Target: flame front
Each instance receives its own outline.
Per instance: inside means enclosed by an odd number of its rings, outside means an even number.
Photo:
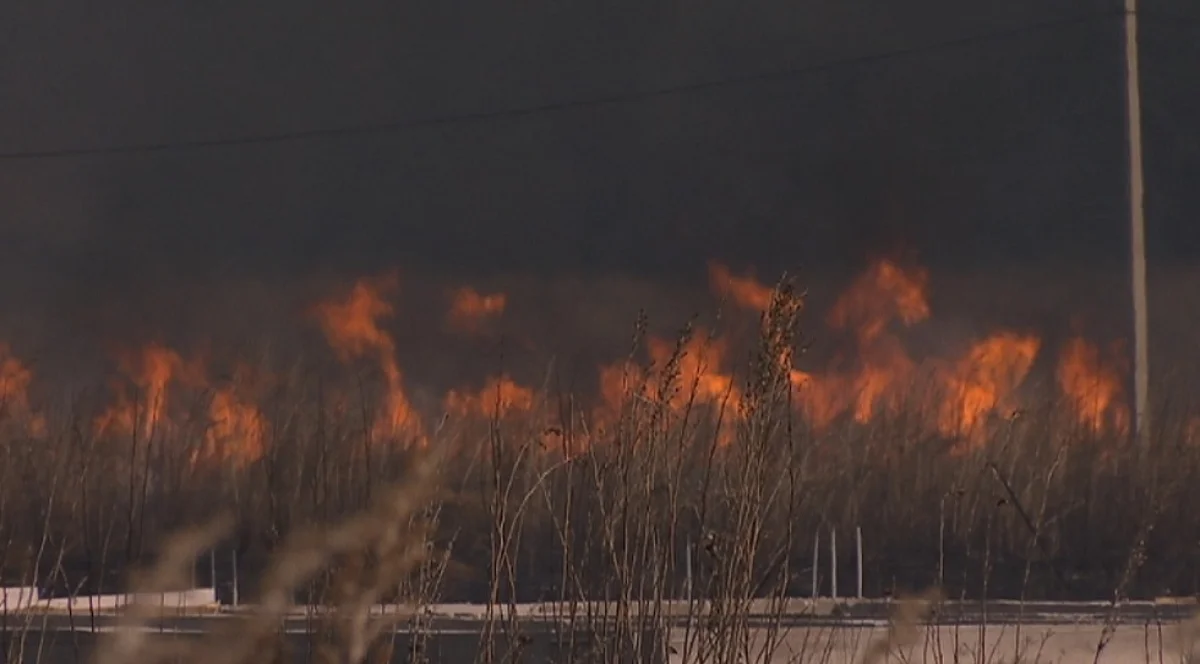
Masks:
[[[649,384],[654,395],[665,390],[668,404],[676,410],[684,409],[693,399],[700,404],[737,406],[741,401],[740,392],[735,388],[732,375],[720,372],[727,352],[727,341],[709,337],[701,330],[688,337],[686,344],[678,350],[675,342],[652,337],[647,344],[651,362],[659,369],[664,368],[674,355],[677,359],[678,382],[669,386],[663,383],[663,377],[659,376]]]
[[[503,293],[497,293],[484,295],[469,287],[464,287],[454,291],[450,310],[447,315],[447,323],[452,329],[472,333],[478,331],[480,324],[486,319],[498,316],[504,312],[507,304],[507,296]]]
[[[896,413],[904,406],[906,388],[911,386],[916,366],[897,337],[890,333],[890,326],[897,321],[907,327],[928,318],[930,311],[926,294],[927,273],[918,269],[906,270],[888,260],[871,265],[836,302],[826,320],[832,330],[852,333],[856,348],[856,358],[848,364],[848,370],[834,370],[829,376],[803,381],[800,396],[802,405],[814,418],[814,426],[821,429],[850,408],[856,422],[865,423],[881,412]]]
[[[202,447],[192,455],[192,463],[197,464],[202,462],[217,463],[229,462],[238,467],[243,467],[261,458],[265,452],[266,425],[258,408],[251,403],[243,402],[231,386],[217,390],[213,395],[208,409],[211,423],[206,432]]]
[[[987,417],[1001,407],[1013,407],[1009,400],[1031,369],[1039,351],[1041,343],[1037,337],[1001,332],[973,345],[944,378],[945,390],[938,420],[938,429],[943,435],[967,439],[975,443],[981,443],[986,432],[984,427]]]
[[[0,422],[10,419],[23,425],[28,433],[35,436],[45,435],[45,421],[43,417],[32,412],[28,392],[34,374],[13,354],[6,343],[0,341]]]
[[[331,346],[344,363],[370,355],[375,355],[386,382],[386,392],[382,409],[372,428],[371,437],[377,441],[398,440],[414,441],[420,444],[424,441],[420,418],[412,407],[404,388],[403,374],[397,362],[394,339],[379,327],[379,320],[393,315],[394,309],[384,298],[384,294],[396,288],[398,282],[393,275],[374,280],[359,280],[344,300],[319,304],[316,309],[316,316]]]
[[[209,424],[205,428],[202,441],[189,457],[193,466],[228,462],[240,467],[250,464],[264,455],[266,424],[258,407],[252,402],[240,397],[236,385],[214,387],[208,380],[206,369],[200,360],[187,361],[177,352],[160,344],[153,343],[121,359],[120,366],[127,381],[118,382],[114,390],[114,402],[93,421],[96,437],[137,434],[144,442],[164,433],[178,431],[177,424],[171,421],[170,410],[173,386],[213,391],[208,407]],[[136,388],[137,396],[132,399],[129,394],[128,382]],[[241,382],[236,378],[246,373],[242,367],[235,374],[235,384]]]
[[[928,272],[919,268],[905,269],[890,261],[884,260],[873,264],[838,300],[829,315],[828,322],[833,330],[854,330],[861,346],[868,346],[884,335],[891,321],[898,320],[905,325],[912,325],[928,318],[931,313],[927,298]]]
[[[190,386],[202,385],[204,381],[202,367],[194,363],[189,365],[177,352],[153,342],[136,353],[122,357],[120,364],[121,372],[136,389],[137,395],[131,401],[124,380],[117,387],[117,401],[95,420],[94,427],[97,435],[115,434],[127,435],[137,432],[143,440],[152,438],[165,422],[164,415],[167,409],[169,385],[175,378]]]
[[[927,293],[928,273],[921,268],[907,268],[886,259],[873,264],[837,300],[825,320],[832,331],[849,335],[853,339],[854,355],[836,357],[826,372],[810,372],[791,366],[789,370],[799,412],[814,430],[823,431],[844,415],[864,424],[881,415],[895,415],[915,405],[925,428],[951,438],[978,444],[985,440],[987,419],[998,410],[1014,408],[1015,393],[1031,370],[1042,344],[1038,337],[1001,331],[973,344],[961,357],[950,361],[933,358],[921,363],[911,358],[895,330],[920,323],[932,315]],[[770,302],[770,289],[746,277],[736,277],[726,268],[714,263],[709,270],[715,294],[728,296],[741,307],[763,313]],[[935,382],[931,385],[920,383],[927,378]]]
[[[972,447],[984,444],[997,416],[1019,409],[1019,396],[1043,345],[1038,336],[1000,330],[972,343],[960,356],[913,358],[903,343],[906,329],[930,318],[927,271],[886,260],[873,263],[836,301],[824,319],[834,338],[846,342],[828,365],[815,369],[797,367],[792,349],[770,348],[791,382],[798,414],[818,433],[840,420],[866,423],[905,411],[927,431]],[[264,456],[269,425],[239,379],[222,386],[209,385],[203,365],[157,343],[121,358],[122,381],[116,385],[113,404],[94,421],[97,435],[135,434],[144,441],[174,428],[169,418],[172,390],[189,387],[210,389],[207,429],[192,458],[193,463],[223,462],[244,466]],[[647,342],[648,368],[629,360],[600,368],[600,400],[591,413],[598,432],[617,421],[631,393],[680,417],[694,406],[722,417],[717,439],[722,445],[733,441],[733,427],[749,406],[729,366],[730,341],[697,330],[679,342],[651,336]],[[378,364],[385,388],[370,433],[371,440],[425,443],[422,421],[408,397],[394,339],[380,323],[396,313],[386,296],[398,286],[395,276],[359,280],[343,297],[317,304],[312,313],[340,362],[368,359]],[[1064,344],[1056,366],[1057,385],[1074,419],[1092,433],[1126,433],[1131,419],[1123,388],[1125,365],[1116,357],[1107,359],[1093,343],[1079,336]],[[502,417],[536,410],[536,393],[504,374],[488,379],[481,389],[460,388],[446,392],[441,402],[446,412],[461,417]],[[739,276],[717,262],[708,265],[711,289],[737,306],[764,315],[771,309],[775,291],[747,275]],[[27,391],[33,375],[0,343],[0,416],[29,411]],[[503,294],[482,295],[470,287],[457,290],[446,320],[463,329],[504,311],[507,299]],[[764,333],[772,326],[763,318]]]
[[[737,276],[732,274],[728,267],[716,262],[710,262],[709,266],[710,284],[714,293],[719,297],[727,297],[736,305],[742,308],[763,313],[767,312],[772,304],[773,289],[762,284],[751,276]]]
[[[1116,359],[1105,363],[1097,346],[1080,337],[1074,337],[1066,343],[1061,353],[1056,373],[1059,386],[1079,424],[1093,432],[1127,434],[1130,422],[1130,411],[1124,400],[1123,378],[1126,365]]]
[[[446,411],[460,416],[503,417],[512,412],[530,412],[534,405],[534,394],[532,389],[519,385],[506,375],[489,379],[483,388],[477,393],[460,390],[451,390],[443,401]]]

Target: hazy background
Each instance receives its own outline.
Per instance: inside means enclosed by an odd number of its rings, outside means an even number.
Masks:
[[[350,137],[157,153],[0,160],[0,287],[5,337],[27,354],[48,355],[51,342],[179,335],[243,340],[265,326],[293,327],[306,301],[332,281],[398,265],[410,278],[397,328],[414,343],[439,339],[440,287],[458,282],[515,289],[510,322],[516,336],[622,346],[633,310],[644,305],[672,320],[700,306],[712,257],[772,277],[784,268],[802,273],[818,307],[874,252],[906,248],[933,269],[935,313],[953,330],[998,324],[1061,328],[1078,312],[1109,337],[1125,334],[1127,235],[1122,36],[1119,0],[1023,0],[965,3],[948,0],[604,0],[497,2],[108,2],[40,0],[0,3],[0,153],[198,140],[474,114],[619,96],[732,78],[743,82],[645,98]],[[1189,0],[1143,0],[1143,72],[1150,250],[1158,297],[1173,317],[1200,293],[1186,269],[1200,256],[1199,189],[1200,13]],[[1189,344],[1188,328],[1155,332]],[[887,57],[828,67],[822,65],[890,52]]]

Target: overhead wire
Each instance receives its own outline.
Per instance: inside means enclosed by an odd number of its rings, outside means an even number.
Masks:
[[[917,45],[802,66],[617,94],[504,109],[395,120],[390,121],[207,138],[107,145],[0,151],[0,161],[42,160],[189,151],[231,147],[278,144],[292,142],[404,132],[425,128],[511,119],[581,109],[625,104],[750,84],[783,80],[799,76],[905,58],[1048,30],[1060,29],[1084,24],[1100,19],[1124,16],[1122,10],[1098,11]]]

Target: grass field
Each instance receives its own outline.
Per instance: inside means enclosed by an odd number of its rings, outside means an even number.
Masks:
[[[119,355],[104,380],[54,399],[39,395],[35,373],[10,349],[0,349],[4,406],[0,415],[0,581],[65,598],[136,591],[147,597],[208,584],[248,607],[213,620],[212,639],[186,653],[193,661],[260,662],[297,604],[334,608],[310,619],[339,661],[363,661],[394,619],[415,620],[422,634],[437,620],[419,607],[456,604],[489,643],[514,630],[516,606],[553,602],[565,615],[626,631],[676,621],[679,597],[704,597],[695,649],[713,662],[762,661],[748,652],[759,639],[793,645],[828,638],[802,658],[845,656],[898,630],[924,652],[926,639],[976,648],[967,661],[1009,661],[1028,636],[1053,631],[1045,652],[1075,653],[1077,640],[1152,661],[1191,609],[1130,602],[1200,593],[1200,523],[1187,506],[1200,503],[1200,421],[1172,383],[1156,384],[1153,436],[1134,446],[1120,349],[1076,333],[1054,340],[1020,328],[971,331],[929,344],[945,327],[920,327],[932,314],[922,271],[884,262],[873,265],[827,308],[823,321],[828,353],[815,353],[800,322],[807,300],[788,281],[773,287],[719,268],[711,276],[727,315],[665,337],[639,318],[624,356],[595,366],[586,388],[575,389],[554,367],[534,379],[502,366],[475,383],[432,394],[408,386],[397,333],[387,328],[394,277],[367,278],[311,303],[304,318],[312,337],[293,355],[222,361],[155,342]],[[861,531],[864,593],[868,598],[941,596],[933,606],[989,606],[934,631],[920,627],[947,614],[900,616],[909,603],[847,605],[836,618],[797,620],[794,598],[855,587]],[[456,291],[441,334],[474,338],[506,305],[496,294]],[[155,620],[154,602],[127,608],[103,662],[140,661],[158,652],[141,627]],[[1065,600],[1095,602],[1080,626],[1055,617]],[[67,600],[74,626],[90,622],[92,610]],[[387,618],[371,611],[380,603],[411,607]],[[478,660],[504,660],[489,644]]]

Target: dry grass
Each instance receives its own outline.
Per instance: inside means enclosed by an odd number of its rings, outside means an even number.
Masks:
[[[431,438],[427,453],[370,444],[367,434],[384,379],[366,371],[340,384],[319,367],[298,367],[262,405],[273,423],[266,456],[249,466],[193,467],[187,461],[207,426],[180,413],[177,426],[140,441],[95,440],[86,433],[86,402],[66,403],[39,441],[8,432],[0,445],[0,571],[7,585],[52,584],[74,594],[113,588],[112,570],[138,566],[131,588],[149,594],[210,580],[204,555],[217,547],[219,578],[236,547],[242,580],[257,587],[247,610],[195,642],[148,633],[149,605],[134,605],[100,655],[100,663],[155,661],[251,662],[281,657],[280,619],[298,594],[321,598],[333,608],[316,613],[320,658],[355,663],[388,654],[379,637],[396,618],[424,619],[419,607],[373,619],[369,606],[398,597],[418,605],[440,600],[486,601],[484,663],[510,660],[523,636],[515,605],[530,600],[553,602],[570,635],[610,633],[622,645],[669,623],[668,600],[689,604],[681,655],[689,662],[753,662],[778,653],[788,637],[786,599],[809,592],[814,535],[836,530],[842,543],[860,526],[866,537],[867,595],[901,594],[904,588],[942,587],[947,596],[976,598],[1139,597],[1197,592],[1200,524],[1189,511],[1170,508],[1200,503],[1200,450],[1182,443],[1190,413],[1163,402],[1158,433],[1147,451],[1071,426],[1056,403],[995,425],[990,442],[965,454],[951,454],[952,442],[919,430],[905,414],[813,432],[797,419],[777,358],[805,345],[796,325],[802,298],[784,283],[730,389],[744,396],[739,404],[704,393],[686,369],[699,332],[685,329],[668,361],[625,381],[618,409],[599,428],[592,413],[548,378],[530,409],[457,420]],[[932,597],[903,604],[886,638],[872,646],[868,661],[882,661],[911,642]],[[830,644],[821,636],[789,655],[796,661],[830,661]],[[167,540],[151,565],[145,546],[188,523],[206,523]],[[840,587],[852,587],[852,555],[843,554]],[[630,355],[644,351],[645,325],[638,325]],[[229,506],[230,518],[206,520],[213,505]],[[751,600],[768,607],[751,624]],[[818,580],[827,589],[831,583],[824,562]]]
[[[207,664],[241,664],[281,661],[283,641],[277,630],[296,593],[316,574],[336,562],[340,563],[334,578],[334,606],[325,615],[316,661],[331,664],[358,664],[365,661],[384,630],[405,617],[402,613],[373,619],[369,610],[416,568],[427,553],[425,531],[409,519],[423,508],[433,489],[435,457],[429,453],[414,465],[408,483],[382,491],[371,509],[331,526],[302,529],[289,536],[272,558],[250,610],[196,641],[156,635],[145,627],[155,612],[147,602],[135,600],[123,615],[119,629],[103,641],[96,658],[97,664],[148,664],[154,662],[203,662]],[[193,561],[223,536],[230,526],[228,519],[221,519],[201,528],[187,530],[167,540],[155,565],[134,575],[131,586],[135,595],[172,591],[187,584]]]

